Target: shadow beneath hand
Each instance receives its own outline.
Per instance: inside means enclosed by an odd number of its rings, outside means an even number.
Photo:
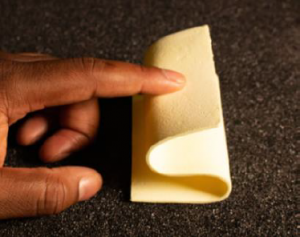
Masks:
[[[100,126],[97,137],[91,145],[84,149],[59,162],[50,164],[46,164],[38,159],[38,152],[43,140],[32,146],[24,147],[19,146],[15,141],[15,136],[18,128],[18,124],[14,125],[10,130],[9,141],[9,150],[6,165],[13,166],[33,167],[42,166],[52,167],[72,165],[77,166],[86,166],[97,170],[103,177],[105,187],[121,190],[125,201],[129,200],[131,168],[131,98],[119,98],[115,99],[104,99],[100,100]]]
[[[62,162],[58,163],[60,165],[76,165],[85,166],[96,169],[103,176],[104,186],[122,191],[124,200],[129,200],[131,171],[131,98],[119,98],[117,99],[104,99],[100,100],[100,126],[97,137],[94,142],[87,148],[78,152]]]

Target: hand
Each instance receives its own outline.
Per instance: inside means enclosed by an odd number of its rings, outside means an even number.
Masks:
[[[0,219],[19,217],[53,214],[60,212],[76,202],[86,200],[93,196],[100,188],[102,184],[101,176],[93,169],[82,167],[38,168],[15,168],[3,167],[6,151],[9,126],[31,112],[38,111],[35,115],[26,120],[20,128],[17,137],[18,142],[23,145],[31,145],[45,135],[54,119],[58,121],[60,128],[55,134],[46,139],[40,150],[40,158],[48,163],[60,160],[89,144],[95,136],[99,124],[98,97],[109,97],[130,96],[138,93],[157,94],[167,93],[182,89],[185,80],[181,74],[171,71],[154,68],[149,68],[128,63],[89,58],[59,59],[51,56],[38,54],[9,54],[0,52],[0,202]],[[56,107],[51,109],[51,115],[49,115],[49,107]]]

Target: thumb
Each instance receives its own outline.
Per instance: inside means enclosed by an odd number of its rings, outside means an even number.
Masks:
[[[53,169],[45,168],[0,168],[0,219],[46,215],[55,214],[60,212],[77,202],[85,200],[95,195],[102,185],[102,178],[97,172],[89,168],[81,167],[62,167]]]

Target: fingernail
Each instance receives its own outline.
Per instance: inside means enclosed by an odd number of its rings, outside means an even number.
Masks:
[[[170,70],[162,69],[164,70],[162,70],[165,76],[168,80],[177,84],[180,84],[181,85],[185,83],[185,77],[180,73]]]
[[[97,177],[91,176],[93,177],[85,177],[80,180],[79,185],[79,201],[84,201],[89,199],[97,193],[101,185]]]

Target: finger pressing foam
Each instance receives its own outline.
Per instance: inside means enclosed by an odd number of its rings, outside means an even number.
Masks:
[[[137,96],[133,99],[132,166],[131,201],[140,202],[185,203],[210,203],[223,200],[228,197],[231,191],[231,182],[228,156],[222,111],[219,82],[215,69],[208,25],[189,29],[164,37],[151,46],[146,53],[144,65],[159,67],[177,71],[185,75],[187,81],[184,89],[171,94],[155,96]]]

